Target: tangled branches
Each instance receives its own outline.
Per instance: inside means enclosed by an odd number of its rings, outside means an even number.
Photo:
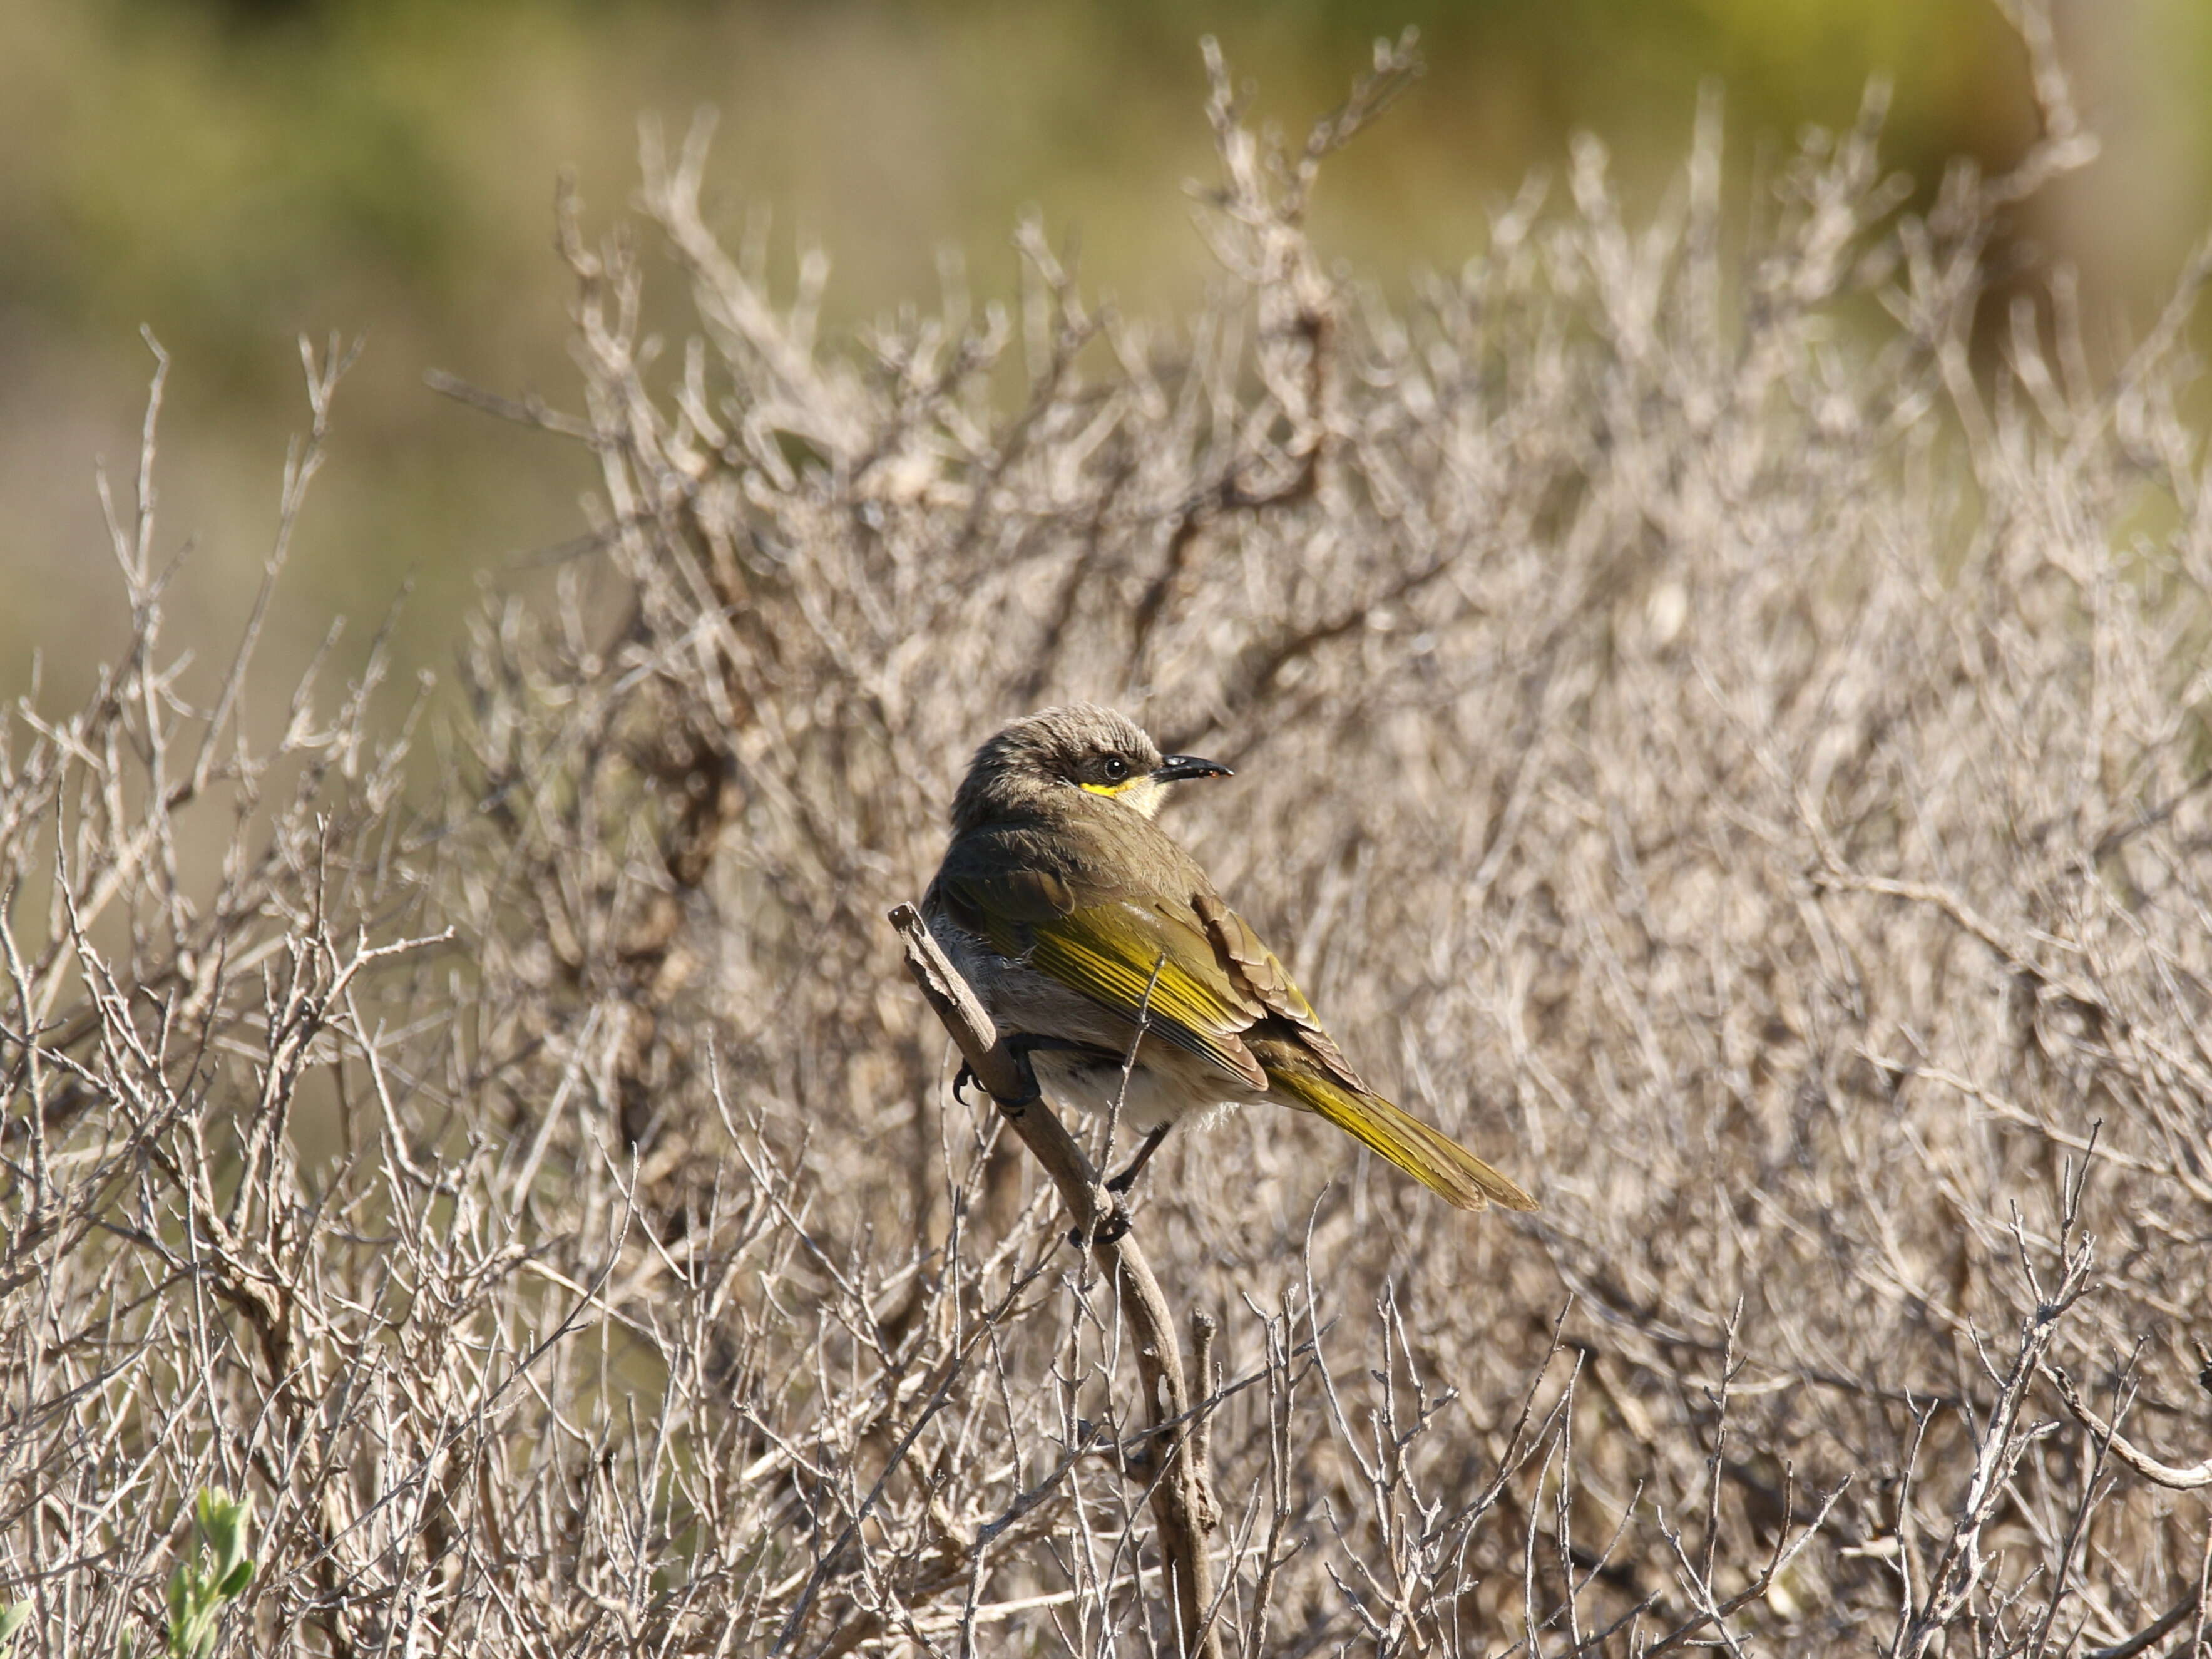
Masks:
[[[17,710],[0,750],[0,1073],[9,1200],[0,1299],[0,1576],[35,1608],[21,1650],[100,1653],[151,1624],[193,1492],[252,1499],[258,1570],[223,1631],[238,1652],[1152,1653],[1194,1636],[1152,1510],[1170,1424],[1214,1474],[1204,1632],[1226,1653],[1660,1653],[1698,1645],[1926,1655],[2179,1651],[2205,1635],[2210,935],[2212,525],[2181,340],[2209,260],[2111,374],[2093,371],[2062,280],[1987,328],[1989,242],[2025,191],[2088,154],[2035,8],[2023,9],[2046,141],[2005,179],[1957,170],[1924,212],[1879,165],[1880,96],[1852,131],[1808,139],[1739,251],[1726,231],[1717,106],[1668,208],[1632,229],[1595,142],[1576,148],[1560,205],[1531,187],[1467,264],[1395,311],[1316,254],[1304,215],[1328,152],[1406,83],[1402,46],[1300,148],[1267,141],[1211,58],[1221,179],[1197,208],[1231,279],[1216,307],[1170,330],[1100,306],[1033,227],[1018,306],[915,307],[852,341],[824,339],[815,258],[781,297],[762,262],[726,253],[702,205],[706,137],[645,149],[644,216],[688,293],[694,332],[666,356],[645,325],[646,256],[562,205],[584,389],[579,410],[500,405],[593,453],[604,499],[539,591],[497,594],[471,622],[458,713],[424,758],[371,653],[349,686],[261,708],[249,658],[208,678],[163,634],[150,416],[136,516],[113,515],[130,635],[82,708]],[[902,978],[880,916],[921,885],[966,752],[1007,715],[1074,695],[1129,705],[1163,736],[1238,763],[1236,788],[1176,826],[1296,969],[1364,1071],[1533,1176],[1543,1212],[1473,1226],[1285,1114],[1246,1113],[1170,1146],[1134,1226],[1168,1294],[1206,1316],[1189,1408],[1164,1411],[1116,1290],[993,1114],[951,1098],[944,1036]],[[270,580],[321,453],[336,368],[318,356]]]

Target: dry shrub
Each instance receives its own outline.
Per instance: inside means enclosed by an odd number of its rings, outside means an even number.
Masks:
[[[1177,1644],[1144,1501],[1158,1465],[1113,1302],[992,1116],[949,1096],[946,1043],[903,977],[883,912],[926,882],[965,756],[1005,718],[1075,696],[1116,702],[1240,776],[1187,794],[1172,822],[1294,968],[1360,1066],[1540,1194],[1537,1217],[1465,1218],[1310,1121],[1259,1109],[1169,1143],[1136,1220],[1171,1295],[1219,1322],[1206,1386],[1226,1651],[2179,1651],[2203,1644],[2212,1415],[2200,1377],[2212,1230],[2208,622],[2212,528],[2182,333],[2209,258],[2115,373],[2092,374],[2063,276],[2016,304],[1990,362],[1974,361],[1990,235],[2019,198],[2087,154],[2034,9],[2024,13],[2045,139],[2006,178],[1959,167],[1922,215],[1877,163],[1878,95],[1852,132],[1809,136],[1734,242],[1709,107],[1680,190],[1648,227],[1625,224],[1595,143],[1577,147],[1560,209],[1534,188],[1498,216],[1486,250],[1400,311],[1322,265],[1302,230],[1316,168],[1411,72],[1398,48],[1301,149],[1255,138],[1213,63],[1222,177],[1199,210],[1229,276],[1217,305],[1170,331],[1090,301],[1033,226],[1017,314],[949,297],[840,345],[816,337],[817,261],[787,304],[701,216],[704,141],[646,149],[643,210],[687,283],[697,331],[663,355],[628,237],[592,244],[564,204],[585,409],[511,410],[593,448],[605,513],[538,599],[495,599],[476,621],[437,799],[402,809],[403,728],[302,692],[272,747],[249,742],[234,693],[193,702],[165,644],[149,534],[118,532],[137,627],[95,699],[68,719],[21,711],[3,758],[7,1146],[5,1560],[39,1654],[103,1652],[153,1620],[197,1486],[256,1498],[262,1575],[227,1629],[229,1650],[389,1654],[1154,1652]]]

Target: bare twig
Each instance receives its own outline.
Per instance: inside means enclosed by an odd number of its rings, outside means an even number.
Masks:
[[[1155,1427],[1170,1425],[1168,1452],[1152,1490],[1153,1511],[1176,1595],[1182,1651],[1220,1659],[1212,1562],[1206,1541],[1215,1506],[1204,1458],[1203,1419],[1191,1417],[1192,1394],[1177,1343],[1175,1317],[1133,1232],[1104,1237],[1115,1207],[1086,1157],[1036,1091],[1022,1059],[1005,1047],[988,1013],[930,934],[918,910],[902,903],[890,912],[890,923],[903,940],[908,969],[969,1067],[1056,1186],[1076,1227],[1113,1285],[1131,1332],[1146,1407]]]

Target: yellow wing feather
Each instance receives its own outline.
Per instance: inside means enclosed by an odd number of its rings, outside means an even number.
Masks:
[[[1462,1146],[1378,1096],[1352,1092],[1304,1067],[1271,1071],[1271,1081],[1277,1086],[1461,1209],[1479,1211],[1492,1202],[1511,1211],[1535,1211],[1537,1203],[1517,1185]]]
[[[1325,1118],[1461,1209],[1534,1210],[1536,1202],[1518,1186],[1456,1143],[1365,1088],[1278,960],[1240,917],[1198,879],[1195,897],[1182,906],[1164,899],[1148,902],[1017,862],[1021,848],[1000,849],[980,836],[950,854],[935,886],[958,915],[1005,956],[1023,958],[1038,970],[1133,1024],[1142,1008],[1150,1030],[1256,1090],[1271,1090]]]
[[[1107,904],[1076,910],[1061,918],[1030,925],[1033,941],[1027,957],[1032,965],[1133,1022],[1142,1009],[1149,1026],[1255,1088],[1265,1088],[1267,1079],[1239,1037],[1254,1014],[1231,1000],[1235,993],[1210,957],[1194,961],[1192,946],[1206,947],[1194,933],[1187,942],[1176,937],[1176,930],[1127,904]]]
[[[945,898],[1004,955],[1024,959],[1033,967],[1133,1024],[1142,1009],[1148,1027],[1165,1040],[1204,1058],[1249,1088],[1265,1089],[1267,1079],[1240,1038],[1261,1010],[1243,998],[1217,961],[1211,943],[1194,927],[1128,900],[1083,902],[1066,884],[1032,871],[1001,871],[988,873],[941,872],[938,884]]]

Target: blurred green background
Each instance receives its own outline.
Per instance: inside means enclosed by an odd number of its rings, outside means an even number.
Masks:
[[[175,605],[189,625],[234,626],[270,540],[285,440],[305,422],[295,337],[365,333],[368,350],[340,394],[334,455],[306,518],[279,616],[281,636],[302,647],[332,609],[373,625],[404,577],[417,583],[400,638],[410,662],[442,659],[477,572],[574,533],[589,471],[579,452],[467,410],[425,390],[425,369],[570,403],[563,274],[549,250],[554,177],[573,167],[599,226],[628,198],[639,113],[720,106],[715,201],[732,236],[765,208],[785,271],[794,236],[821,244],[835,259],[829,320],[847,328],[904,299],[934,300],[941,252],[959,252],[979,295],[1013,292],[1010,226],[1034,204],[1057,240],[1077,236],[1086,283],[1143,311],[1188,305],[1210,276],[1180,186],[1212,171],[1196,37],[1215,32],[1264,111],[1294,132],[1338,98],[1377,35],[1418,25],[1430,71],[1407,99],[1325,174],[1315,222],[1325,251],[1391,287],[1419,263],[1451,268],[1478,246],[1484,213],[1582,128],[1606,140],[1631,197],[1649,203],[1680,166],[1702,79],[1723,84],[1736,201],[1757,158],[1810,124],[1847,124],[1870,73],[1896,82],[1887,154],[1927,191],[1953,154],[2005,166],[2033,136],[2022,52],[1988,0],[0,0],[0,692],[22,689],[35,647],[70,686],[122,633],[91,472],[98,453],[128,483],[149,362],[136,331],[149,325],[174,356],[161,473],[162,547],[198,546]],[[2075,0],[2058,12],[2062,45],[2104,156],[2022,216],[2020,251],[2078,265],[2093,325],[2111,343],[2140,331],[2212,214],[2212,6],[2204,0]]]

